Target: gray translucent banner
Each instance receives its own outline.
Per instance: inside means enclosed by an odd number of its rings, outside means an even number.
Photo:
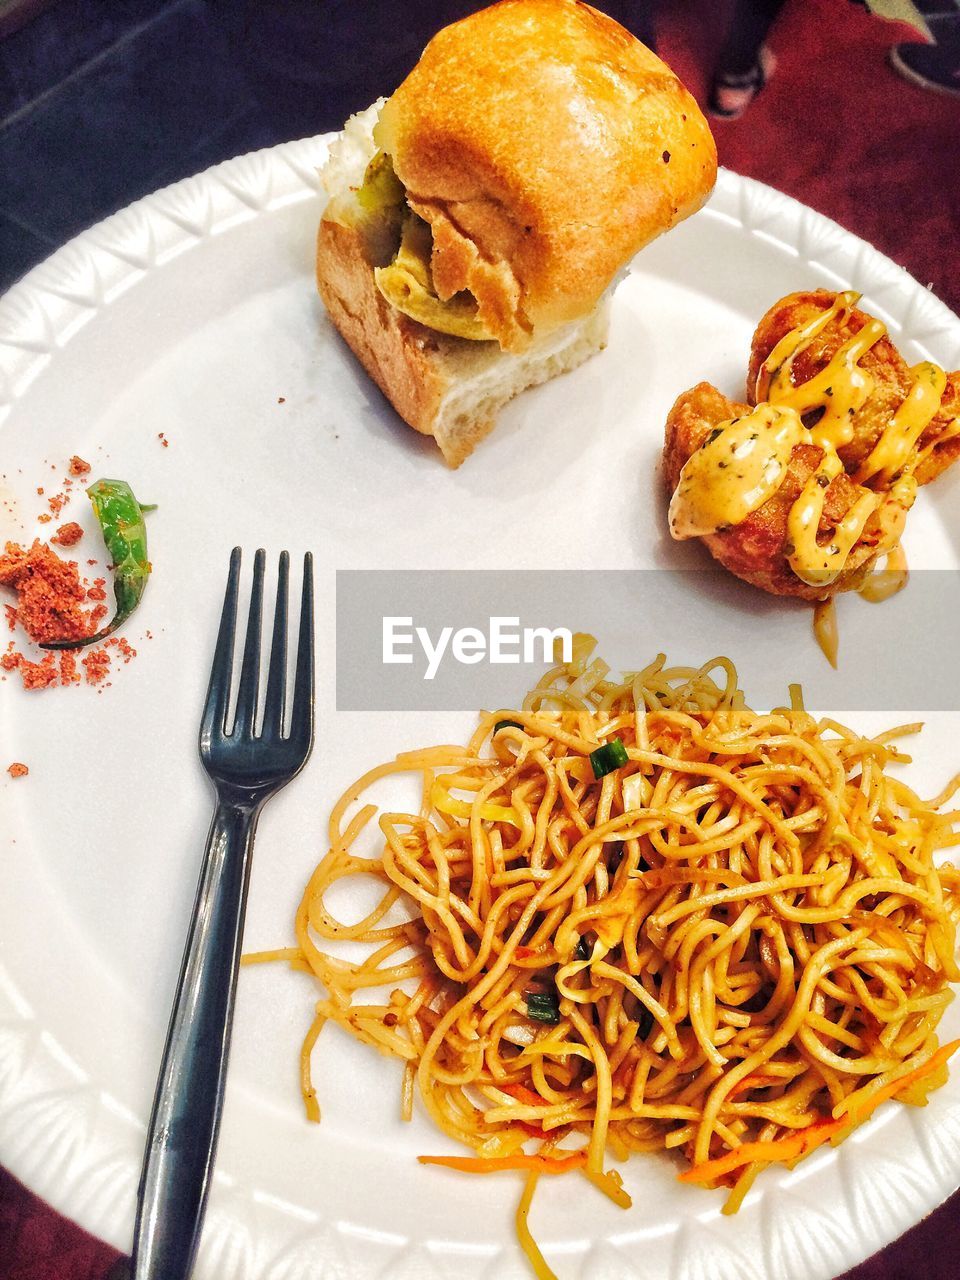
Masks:
[[[767,595],[718,571],[638,570],[624,571],[337,571],[337,707],[349,711],[473,710],[515,705],[551,663],[544,660],[545,631],[589,632],[598,638],[598,650],[615,671],[639,669],[663,651],[670,665],[699,665],[720,654],[736,662],[749,705],[762,709],[785,702],[788,683],[801,682],[808,707],[833,710],[926,711],[960,709],[960,572],[916,571],[903,591],[879,605],[849,594],[838,597],[839,667],[833,671],[813,638],[811,605]]]

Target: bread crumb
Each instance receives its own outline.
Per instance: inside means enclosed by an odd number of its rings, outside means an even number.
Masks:
[[[30,773],[28,766],[20,762],[14,762],[8,766],[7,771],[11,778],[17,778],[26,776]]]
[[[71,475],[76,476],[86,475],[90,472],[91,468],[90,464],[78,456],[75,455],[70,458],[69,465],[69,471]]]

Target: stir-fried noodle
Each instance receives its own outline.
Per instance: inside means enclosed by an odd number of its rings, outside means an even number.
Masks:
[[[320,1119],[309,1063],[318,1034],[328,1020],[403,1063],[402,1111],[410,1116],[416,1090],[439,1129],[472,1150],[472,1156],[427,1158],[476,1172],[515,1167],[529,1172],[517,1226],[537,1274],[551,1275],[528,1233],[525,1215],[538,1174],[578,1170],[625,1207],[630,1202],[609,1163],[637,1151],[676,1151],[685,1163],[682,1180],[731,1188],[726,1210],[733,1212],[764,1165],[795,1161],[826,1141],[838,1142],[888,1097],[918,1103],[946,1078],[946,1059],[957,1045],[938,1046],[937,1027],[959,973],[954,955],[960,872],[935,862],[937,851],[957,843],[956,813],[943,812],[960,779],[928,803],[885,769],[908,758],[891,743],[918,725],[870,738],[806,712],[796,689],[790,706],[759,715],[745,706],[732,664],[721,658],[698,670],[665,667],[663,658],[618,684],[579,636],[573,662],[548,673],[517,710],[483,713],[470,743],[408,752],[366,774],[343,795],[330,817],[330,848],[310,879],[297,914],[297,948],[280,954],[317,977],[324,991],[302,1051],[303,1088],[309,1117]],[[406,770],[422,775],[419,813],[381,812],[382,854],[360,858],[351,849],[376,809],[357,800],[378,779]],[[357,924],[339,923],[324,902],[330,886],[357,874],[374,877],[384,889],[379,905]],[[321,949],[325,941],[368,943],[367,959],[354,963]],[[380,1004],[356,999],[371,988],[385,989]],[[388,923],[406,903],[408,921]]]

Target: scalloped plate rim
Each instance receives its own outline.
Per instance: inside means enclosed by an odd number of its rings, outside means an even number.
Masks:
[[[74,237],[17,281],[0,299],[0,381],[9,380],[9,403],[0,402],[0,427],[11,406],[48,367],[54,355],[118,296],[139,284],[153,270],[196,246],[220,229],[252,220],[290,203],[315,198],[317,189],[302,172],[321,162],[332,133],[248,153],[171,184],[131,204]],[[960,343],[960,321],[939,298],[867,242],[793,198],[755,180],[721,169],[716,188],[706,208],[712,215],[800,255],[804,261],[834,272],[833,257],[854,257],[865,276],[884,277],[884,287],[906,288],[913,299],[923,298],[923,334],[938,333]],[[84,1195],[85,1179],[97,1169],[107,1177],[117,1176],[111,1161],[88,1167],[77,1157],[70,1175],[36,1157],[27,1144],[16,1152],[10,1151],[9,1098],[0,1095],[0,1134],[6,1167],[88,1229],[114,1240],[130,1229],[125,1210],[94,1208]],[[36,1105],[45,1093],[41,1057],[57,1057],[56,1039],[18,998],[13,974],[0,962],[0,995],[3,987],[13,1012],[0,1015],[0,1045],[10,1030],[27,1042],[27,1068],[12,1090],[18,1101]],[[153,226],[148,228],[153,260],[139,266],[121,244],[125,227],[138,216],[163,218],[169,247],[157,252]],[[113,284],[93,301],[49,288],[61,272],[68,282],[89,267],[99,282],[98,257],[108,253],[115,263]],[[207,196],[208,225],[196,232],[162,206],[171,194],[185,194],[191,184]],[[354,1222],[329,1222],[319,1219],[318,1235],[339,1236],[339,1248],[316,1261],[338,1267],[347,1256],[343,1243],[363,1238],[371,1229]],[[922,1203],[912,1206],[911,1222],[933,1209],[956,1188],[960,1173],[946,1177],[941,1172]],[[266,170],[268,196],[265,204],[239,196],[245,163]],[[717,1215],[708,1211],[670,1228],[670,1238],[698,1232],[711,1247],[721,1247],[710,1226]],[[420,1241],[414,1247],[428,1250],[437,1266],[453,1265],[455,1242]],[[618,1251],[632,1247],[629,1230],[591,1242],[582,1262],[601,1245]],[[871,1242],[858,1241],[841,1262],[846,1267],[887,1242],[875,1234]],[[42,327],[52,331],[52,347],[37,346],[28,321],[38,308]],[[106,1094],[91,1083],[102,1109],[130,1130],[133,1118],[119,1113]],[[229,214],[216,216],[213,195],[226,192],[236,205]],[[960,1171],[960,1125],[942,1136],[942,1142],[955,1152]],[[763,209],[762,225],[749,225],[743,218],[743,209]],[[823,256],[798,248],[797,237],[816,243],[819,234]],[[487,1271],[502,1258],[502,1247],[485,1256]],[[416,1242],[392,1238],[391,1243],[403,1249]],[[130,1161],[127,1149],[116,1152],[116,1160]],[[801,1199],[807,1184],[799,1181],[794,1189]],[[920,1126],[924,1117],[910,1115],[909,1123]],[[878,1122],[888,1126],[894,1115],[890,1113]]]

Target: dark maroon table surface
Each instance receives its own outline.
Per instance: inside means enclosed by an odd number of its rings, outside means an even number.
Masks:
[[[897,78],[885,63],[885,49],[909,32],[882,22],[845,0],[790,0],[769,42],[780,60],[775,76],[742,120],[715,124],[722,163],[785,191],[831,217],[887,253],[957,310],[960,305],[960,196],[957,140],[960,133],[960,107],[955,99],[929,94]],[[104,1280],[118,1257],[116,1251],[66,1221],[0,1168],[0,1280]],[[844,1280],[955,1280],[960,1277],[960,1194],[879,1254],[847,1274]],[[703,102],[712,59],[722,38],[730,5],[709,0],[676,0],[656,13],[658,48]],[[393,84],[365,81],[361,68],[339,78],[343,83],[327,88],[347,110],[360,107]],[[328,5],[348,46],[342,58],[355,58],[357,33],[344,18],[349,6],[342,1]],[[443,5],[405,0],[411,26],[429,27],[431,14],[443,11]],[[651,19],[641,2],[618,4],[620,19],[634,11],[638,27]],[[358,23],[366,11],[386,12],[382,4],[350,0]],[[411,52],[403,48],[391,73],[396,77]],[[330,120],[318,115],[310,132],[330,127]],[[221,0],[211,0],[211,15],[230,7]],[[328,67],[337,60],[336,40],[328,47]],[[449,0],[446,8],[470,9],[470,5]],[[189,9],[191,0],[178,0],[170,8]]]

